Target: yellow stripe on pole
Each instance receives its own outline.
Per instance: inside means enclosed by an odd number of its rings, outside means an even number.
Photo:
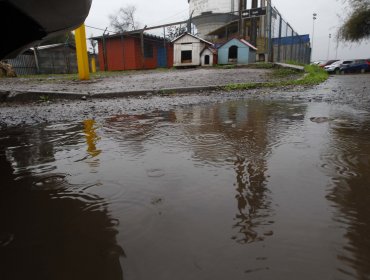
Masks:
[[[79,77],[80,80],[89,80],[90,76],[89,75],[89,64],[87,50],[86,37],[85,26],[83,23],[79,28],[75,30],[75,36],[76,46],[77,58]]]

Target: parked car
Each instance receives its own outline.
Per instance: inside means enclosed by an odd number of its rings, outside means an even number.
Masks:
[[[341,74],[350,73],[365,73],[365,72],[370,70],[368,62],[364,59],[359,59],[361,60],[355,60],[351,63],[343,65],[342,64],[340,68],[340,72]]]
[[[340,73],[340,69],[342,66],[343,65],[349,64],[353,62],[353,60],[340,60],[335,62],[330,65],[324,67],[324,70],[328,72],[329,73],[334,73],[338,74]]]
[[[1,40],[0,49],[0,60],[6,58],[13,58],[24,50],[32,46],[45,39],[48,39],[53,36],[65,33],[76,28],[84,22],[90,10],[92,0],[66,0],[62,1],[56,0],[0,0],[0,12],[1,10],[0,25]]]
[[[321,66],[319,67],[325,68],[323,67],[328,66],[340,60],[335,59],[337,60],[328,60],[324,61],[318,65]]]
[[[311,65],[319,65],[323,63],[325,61],[319,60],[317,61],[315,61],[311,62]]]

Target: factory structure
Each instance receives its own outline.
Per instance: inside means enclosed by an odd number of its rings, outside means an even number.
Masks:
[[[256,61],[283,61],[292,60],[304,63],[309,62],[311,49],[309,35],[298,35],[287,21],[284,20],[278,10],[272,6],[271,0],[187,0],[189,4],[189,12],[192,24],[196,27],[194,32],[197,36],[213,43],[218,47],[233,38],[245,40],[257,48],[256,55]]]

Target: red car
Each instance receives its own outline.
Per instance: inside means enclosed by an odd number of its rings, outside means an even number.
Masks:
[[[326,66],[333,64],[335,62],[340,61],[338,60],[329,60],[325,61],[318,65],[322,68],[324,68]]]

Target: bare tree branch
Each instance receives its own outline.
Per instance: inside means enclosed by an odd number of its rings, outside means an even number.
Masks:
[[[126,7],[122,8],[120,8],[118,12],[114,14],[109,15],[110,22],[110,26],[117,32],[131,31],[134,30],[139,29],[140,25],[140,23],[136,20],[135,15],[136,11],[136,7],[132,5],[127,5]]]

